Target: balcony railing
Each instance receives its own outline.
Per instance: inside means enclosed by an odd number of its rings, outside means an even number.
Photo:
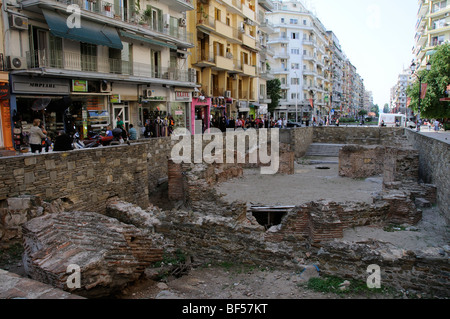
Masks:
[[[123,6],[118,3],[113,3],[106,1],[96,0],[98,1],[87,2],[83,0],[54,0],[57,2],[69,5],[74,4],[78,5],[81,9],[102,15],[111,18],[130,23],[139,26],[144,29],[150,30],[165,35],[175,38],[182,42],[193,43],[193,34],[186,31],[186,28],[181,28],[174,25],[170,25],[167,27],[163,27],[162,21],[158,21],[155,23],[150,23],[139,13],[133,12],[128,8]],[[192,0],[179,0],[180,3],[192,4]]]
[[[27,52],[27,58],[28,64],[31,69],[38,68],[50,68],[61,69],[71,71],[78,71],[108,74],[119,74],[139,77],[172,80],[176,81],[189,82],[188,71],[167,67],[157,67],[154,65],[130,61],[124,61],[120,59],[113,59],[90,55],[86,55],[58,50],[35,50],[37,51]]]

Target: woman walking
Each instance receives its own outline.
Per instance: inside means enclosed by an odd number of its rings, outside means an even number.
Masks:
[[[33,121],[33,125],[30,130],[30,137],[29,141],[32,153],[38,152],[41,153],[42,151],[42,139],[44,139],[47,137],[43,132],[40,127],[41,120],[40,119],[36,119]]]

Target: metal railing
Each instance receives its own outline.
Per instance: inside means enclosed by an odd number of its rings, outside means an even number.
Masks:
[[[105,58],[100,56],[86,55],[70,52],[58,50],[36,50],[31,52],[27,52],[27,58],[28,64],[31,69],[36,68],[53,68],[71,71],[76,71],[91,72],[107,74],[118,74],[149,78],[175,80],[176,81],[189,82],[188,71],[170,67],[157,67],[154,65],[131,61],[124,61],[120,59]]]
[[[137,25],[144,29],[146,29],[172,37],[184,42],[193,43],[193,35],[191,32],[187,32],[186,28],[182,28],[171,25],[164,27],[161,20],[154,23],[149,23],[141,14],[119,4],[113,3],[111,2],[98,0],[94,2],[86,2],[83,0],[54,0],[57,2],[69,5],[74,4],[78,5],[83,10],[84,10],[100,14],[104,16]],[[192,0],[182,0],[190,4]]]

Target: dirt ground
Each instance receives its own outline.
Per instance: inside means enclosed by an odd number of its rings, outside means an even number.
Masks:
[[[167,278],[160,282],[147,278],[134,287],[127,288],[120,298],[131,299],[344,299],[391,299],[408,298],[405,293],[395,292],[378,294],[362,293],[341,294],[316,292],[306,287],[307,280],[300,272],[269,269],[246,269],[238,266],[226,267],[218,265],[210,265],[194,268],[186,275],[179,278]],[[329,199],[336,201],[362,201],[371,203],[373,195],[382,189],[382,177],[353,180],[338,176],[338,164],[331,162],[312,165],[305,159],[295,165],[295,175],[288,176],[274,175],[260,175],[258,169],[246,169],[243,177],[225,182],[217,186],[217,192],[224,194],[224,199],[228,201],[243,200],[256,205],[297,205],[314,200]],[[370,238],[390,243],[400,248],[412,250],[446,246],[450,242],[448,226],[436,207],[424,210],[422,221],[414,227],[404,230],[391,232],[372,227],[362,227],[345,230],[344,241],[363,241]]]

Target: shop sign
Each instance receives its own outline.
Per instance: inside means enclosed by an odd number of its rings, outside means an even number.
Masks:
[[[183,110],[175,110],[175,115],[178,116],[183,115],[184,114]]]
[[[70,82],[62,79],[34,78],[23,77],[17,76],[11,76],[11,89],[13,93],[32,94],[64,94],[68,95],[70,92]]]
[[[175,91],[175,99],[178,100],[190,100],[191,96],[191,93],[189,92],[179,91]]]
[[[121,96],[118,94],[114,94],[110,96],[110,103],[121,103]]]
[[[9,100],[10,96],[9,95],[9,84],[6,82],[0,82],[0,101],[7,100]]]
[[[72,80],[72,91],[75,92],[88,92],[88,81],[86,80]]]

